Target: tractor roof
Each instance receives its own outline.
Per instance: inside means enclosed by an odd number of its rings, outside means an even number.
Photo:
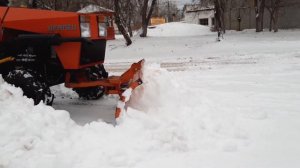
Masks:
[[[85,7],[78,11],[78,13],[109,13],[113,14],[114,12],[114,11],[97,5],[89,5]]]

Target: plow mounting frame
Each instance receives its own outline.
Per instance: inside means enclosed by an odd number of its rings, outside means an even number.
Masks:
[[[131,93],[134,89],[143,83],[142,80],[142,70],[145,60],[140,60],[139,62],[135,63],[133,63],[129,69],[121,75],[119,76],[110,76],[107,78],[94,81],[84,81],[76,83],[75,82],[71,82],[71,76],[70,72],[67,72],[66,75],[65,82],[65,86],[69,88],[83,88],[90,87],[101,86],[105,88],[105,93],[108,94],[114,94],[119,95],[119,102],[116,108],[115,114],[115,118],[118,119],[125,108],[127,102],[129,101]],[[126,95],[122,93],[127,92]],[[130,93],[130,95],[127,94]]]

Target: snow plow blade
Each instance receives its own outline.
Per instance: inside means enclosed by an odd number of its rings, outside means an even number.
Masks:
[[[87,81],[78,83],[70,82],[71,81],[71,77],[70,73],[66,73],[66,77],[65,86],[69,88],[83,88],[90,87],[101,86],[105,88],[105,93],[108,94],[115,94],[119,95],[120,98],[117,107],[116,106],[115,117],[116,119],[120,117],[122,112],[125,110],[126,106],[126,101],[127,103],[130,99],[131,94],[134,89],[143,83],[142,80],[142,69],[145,61],[141,59],[138,63],[133,63],[129,69],[120,76],[111,76],[105,79],[98,80],[94,81]]]

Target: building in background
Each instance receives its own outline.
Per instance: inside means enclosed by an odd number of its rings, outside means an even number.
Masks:
[[[226,29],[232,30],[236,30],[253,29],[256,27],[256,18],[254,0],[228,0],[226,5],[225,12],[225,23]],[[300,28],[300,0],[281,0],[279,11],[278,27],[282,29],[296,28]],[[270,18],[270,14],[269,9],[271,8],[270,3],[273,0],[266,0],[266,4],[264,12],[264,28],[269,28]]]
[[[240,31],[246,29],[255,29],[256,25],[255,0],[227,0],[224,13],[224,18],[225,26],[227,30],[235,30]],[[196,24],[207,25],[213,27],[215,22],[214,15],[214,4],[186,4],[183,9],[184,21],[188,23],[192,23]],[[300,0],[280,0],[279,12],[278,21],[278,28],[283,29],[300,28]],[[270,27],[270,9],[272,8],[271,3],[275,0],[266,0],[266,3],[264,11],[264,28],[267,29]]]
[[[214,25],[214,5],[208,4],[207,5],[201,4],[188,4],[184,6],[183,11],[184,19],[183,19],[186,23],[190,23],[204,25],[208,26],[212,28]]]
[[[166,23],[166,19],[163,17],[151,17],[150,21],[150,25],[153,26]]]

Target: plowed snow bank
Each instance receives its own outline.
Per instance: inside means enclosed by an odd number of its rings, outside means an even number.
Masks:
[[[225,146],[230,150],[235,150],[236,144],[226,144],[238,133],[230,124],[224,125],[219,122],[220,117],[225,121],[233,119],[223,114],[216,114],[214,110],[207,114],[207,109],[202,100],[191,97],[193,90],[189,90],[177,77],[155,65],[147,65],[145,69],[145,82],[140,91],[133,94],[133,99],[123,122],[116,126],[102,122],[93,122],[84,126],[76,125],[70,118],[69,114],[65,111],[55,110],[51,107],[41,104],[34,106],[32,101],[22,96],[22,91],[0,80],[0,150],[0,166],[6,168],[10,167],[15,168],[19,167],[26,168],[43,168],[88,167],[92,168],[105,167],[155,167],[162,163],[169,167],[183,167],[189,158],[181,157],[184,152],[199,152],[199,149],[221,149]],[[175,163],[167,159],[178,159]]]

